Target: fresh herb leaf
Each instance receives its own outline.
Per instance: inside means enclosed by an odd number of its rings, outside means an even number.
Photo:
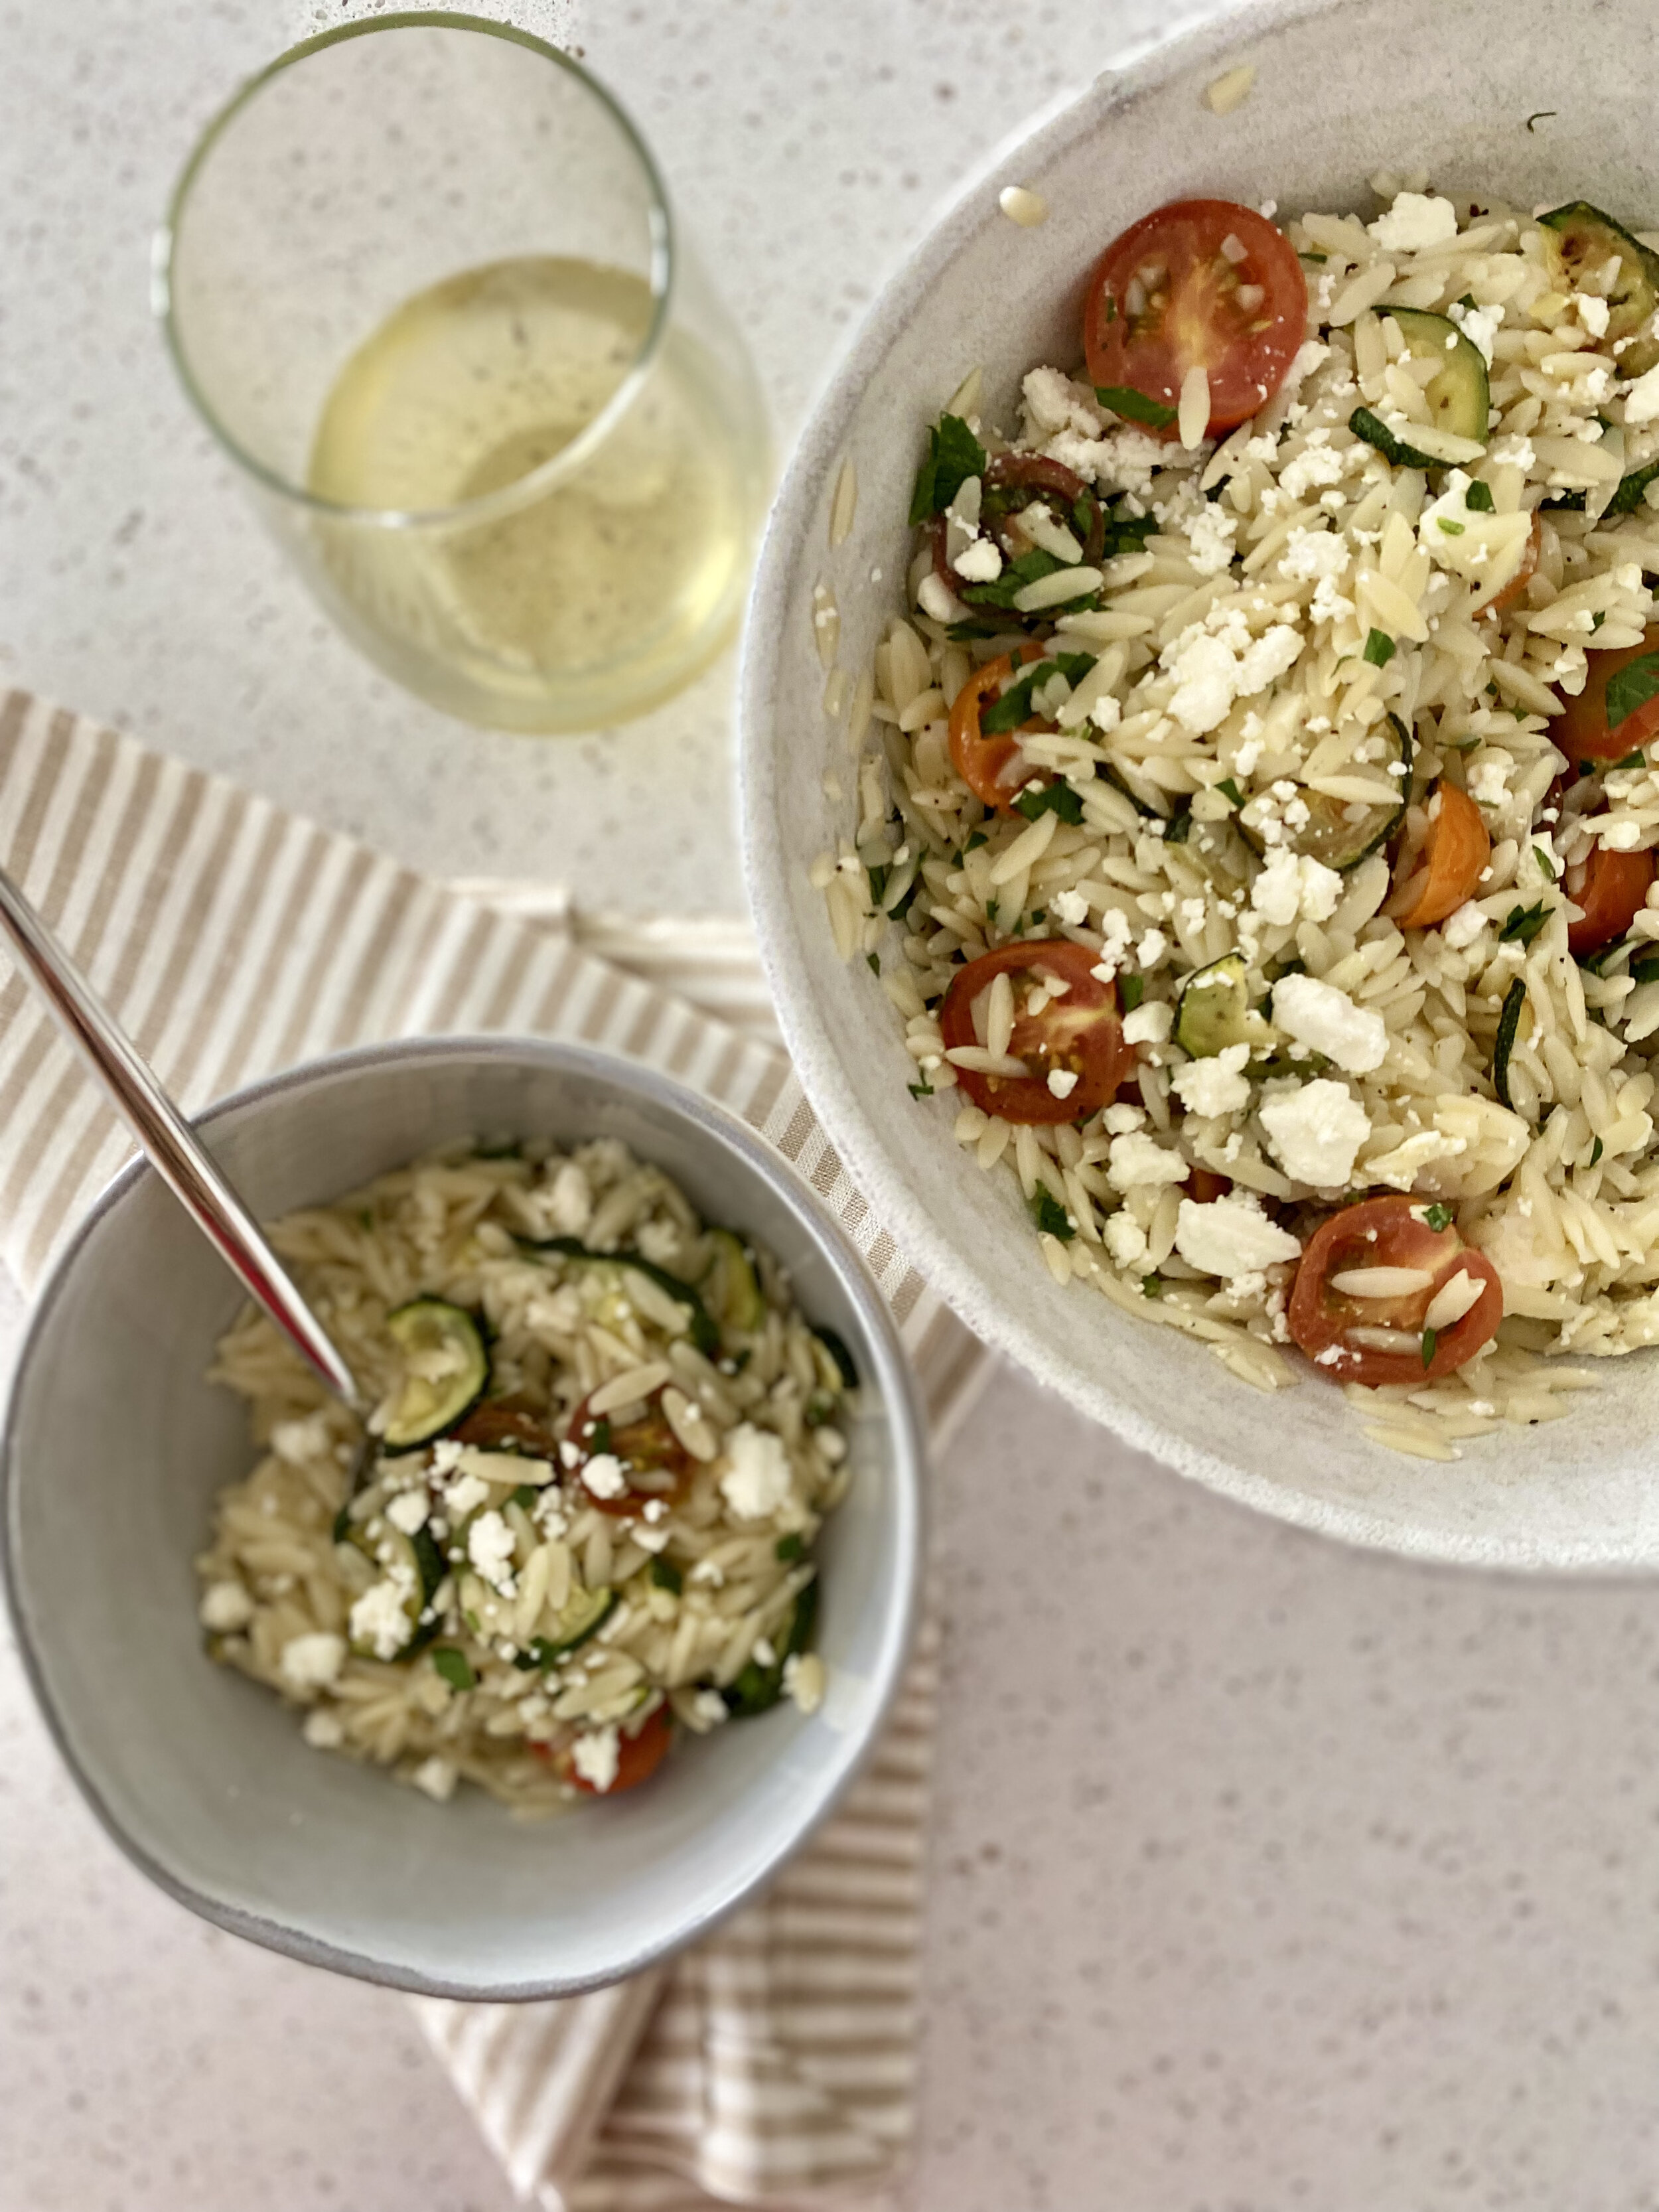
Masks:
[[[924,1073],[920,1080],[907,1086],[913,1098],[920,1099],[935,1095],[934,1089],[927,1080]]]
[[[1455,536],[1465,534],[1466,526],[1445,517],[1437,518],[1438,528],[1445,534]]]
[[[1144,1000],[1146,985],[1144,975],[1138,974],[1119,976],[1117,985],[1121,1008],[1124,1012],[1132,1012],[1140,1005]]]
[[[1091,494],[1085,493],[1074,501],[1070,512],[1072,525],[1075,533],[1080,540],[1087,539],[1092,527],[1098,505]]]
[[[1034,713],[1033,694],[1046,684],[1058,673],[1073,686],[1095,665],[1095,655],[1073,653],[1060,654],[1038,661],[989,707],[981,708],[980,728],[983,734],[995,734],[1018,729]]]
[[[1355,436],[1376,447],[1392,465],[1425,468],[1436,465],[1431,458],[1398,440],[1376,414],[1363,406],[1355,409],[1349,419],[1349,428]]]
[[[1108,502],[1103,511],[1105,534],[1101,559],[1113,558],[1144,550],[1146,539],[1158,529],[1157,517],[1150,513],[1133,516],[1126,511],[1127,494],[1121,494]]]
[[[1328,257],[1324,252],[1304,251],[1299,253],[1298,258],[1303,261],[1319,265],[1323,265],[1328,262]]]
[[[1614,763],[1613,772],[1622,772],[1640,768],[1645,768],[1647,764],[1645,751],[1639,746]]]
[[[1528,945],[1540,933],[1548,919],[1548,910],[1541,901],[1525,909],[1517,905],[1511,909],[1498,933],[1499,941]]]
[[[843,1389],[850,1392],[859,1388],[860,1379],[858,1367],[849,1347],[838,1332],[826,1325],[818,1325],[812,1333],[829,1355],[838,1373]]]
[[[986,912],[988,920],[994,924],[997,921],[1000,905],[1000,900],[994,898],[990,898],[986,901]]]
[[[1659,459],[1622,477],[1605,512],[1606,516],[1617,516],[1634,513],[1646,503],[1644,495],[1649,487],[1659,476]]]
[[[1143,1296],[1153,1299],[1159,1299],[1164,1296],[1164,1285],[1160,1276],[1152,1273],[1142,1278],[1140,1286]]]
[[[1577,959],[1577,964],[1584,971],[1598,975],[1603,975],[1608,963],[1616,953],[1623,949],[1622,942],[1616,942],[1601,948],[1592,955]]]
[[[1229,799],[1235,808],[1242,808],[1244,802],[1239,787],[1235,779],[1229,777],[1220,781],[1215,787]]]
[[[884,896],[890,872],[887,865],[874,865],[866,869],[869,884],[871,904],[879,910]]]
[[[1554,862],[1543,847],[1534,843],[1531,849],[1540,870],[1552,883],[1557,880],[1558,872]]]
[[[1074,826],[1081,824],[1084,817],[1081,799],[1069,785],[1057,780],[1044,787],[1029,787],[1014,799],[1015,809],[1033,822],[1045,812],[1054,812],[1063,822]]]
[[[1396,651],[1395,641],[1388,634],[1376,628],[1371,628],[1369,633],[1364,650],[1364,659],[1367,663],[1378,667],[1385,666]]]
[[[879,956],[874,951],[866,954],[866,963],[872,974],[878,976],[881,974]]]
[[[775,1546],[775,1557],[780,1563],[793,1564],[801,1558],[805,1548],[804,1539],[799,1532],[793,1532],[779,1538]]]
[[[1601,1161],[1604,1149],[1603,1139],[1598,1135],[1595,1139],[1589,1165],[1593,1168]]]
[[[1464,494],[1464,505],[1468,511],[1490,514],[1495,510],[1492,487],[1482,480],[1475,479],[1469,483]]]
[[[972,605],[1013,611],[1016,596],[1027,586],[1052,574],[1066,565],[1041,548],[1034,548],[1006,566],[1000,576],[992,582],[962,586],[959,596]],[[1077,597],[1088,597],[1093,586],[1083,586]]]
[[[1193,824],[1189,804],[1182,807],[1165,822],[1164,829],[1164,842],[1172,844],[1184,844],[1189,838]]]
[[[1615,731],[1627,718],[1659,694],[1659,653],[1647,653],[1620,668],[1607,681],[1605,697],[1608,731]]]
[[[1030,1202],[1030,1209],[1038,1232],[1052,1235],[1063,1243],[1072,1241],[1077,1233],[1064,1206],[1056,1200],[1045,1186],[1039,1184]]]
[[[1176,420],[1178,410],[1130,387],[1116,386],[1096,386],[1096,397],[1100,403],[1123,418],[1155,428],[1165,428]]]
[[[989,842],[987,834],[981,830],[975,830],[967,839],[962,849],[963,856],[986,845]]]
[[[1495,1041],[1492,1070],[1493,1085],[1500,1102],[1510,1112],[1516,1111],[1509,1085],[1510,1060],[1516,1038],[1521,1012],[1526,999],[1525,979],[1517,975],[1511,983],[1504,1000]]]
[[[684,1576],[681,1569],[664,1557],[657,1556],[651,1560],[650,1577],[653,1584],[674,1595],[681,1594],[684,1583]]]
[[[528,1484],[521,1484],[516,1487],[512,1494],[511,1502],[527,1512],[533,1509],[538,1500],[539,1493],[536,1487]]]
[[[945,413],[930,431],[928,450],[915,479],[908,520],[914,527],[949,507],[963,483],[972,477],[982,475],[988,460],[984,448],[964,420]]]
[[[1633,981],[1640,985],[1659,981],[1659,957],[1651,957],[1632,962],[1629,972]]]
[[[1606,618],[1605,610],[1597,610],[1593,612],[1591,618],[1591,635],[1595,634],[1603,623]]]
[[[608,1453],[611,1449],[612,1440],[611,1425],[608,1416],[603,1416],[591,1425],[586,1440],[586,1446],[591,1455],[598,1455]]]
[[[1425,1226],[1436,1234],[1443,1233],[1451,1226],[1455,1218],[1454,1208],[1436,1200],[1423,1209],[1421,1218]]]
[[[1422,1332],[1421,1345],[1421,1358],[1423,1368],[1426,1372],[1434,1359],[1437,1341],[1437,1334],[1433,1328],[1426,1328]]]
[[[434,1668],[454,1691],[465,1692],[476,1686],[477,1679],[475,1670],[463,1652],[454,1648],[440,1646],[434,1649],[430,1654]]]

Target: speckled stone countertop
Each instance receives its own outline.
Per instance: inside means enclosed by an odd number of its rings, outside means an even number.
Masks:
[[[915,2212],[1636,2212],[1659,2206],[1659,1595],[1644,1588],[1475,1580],[1346,1553],[1194,1493],[1008,1375],[939,1477],[951,1626],[928,1913],[925,2100]],[[237,76],[327,8],[216,0],[10,0],[0,27],[0,678],[27,682],[442,872],[562,878],[586,902],[704,913],[739,909],[729,779],[729,667],[622,738],[538,744],[462,731],[394,693],[336,640],[266,545],[171,384],[145,310],[147,233],[191,135]],[[128,1871],[59,1772],[8,1648],[0,1656],[0,2206],[33,2212],[507,2212],[512,2198],[396,1997],[298,1969],[198,1925]],[[636,110],[750,333],[783,443],[872,287],[951,183],[1014,123],[1171,13],[1145,0],[589,1],[577,35]],[[16,1303],[0,1294],[0,1340],[15,1340]]]

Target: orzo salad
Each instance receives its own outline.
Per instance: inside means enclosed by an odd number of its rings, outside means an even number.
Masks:
[[[350,1412],[331,1399],[267,1320],[250,1309],[221,1342],[214,1375],[248,1400],[258,1457],[251,1473],[217,1498],[212,1546],[197,1562],[210,1651],[301,1706],[307,1741],[389,1768],[440,1801],[468,1779],[521,1812],[626,1790],[648,1779],[680,1733],[702,1734],[789,1700],[811,1711],[823,1694],[823,1664],[811,1649],[817,1589],[814,1539],[850,1478],[843,1421],[857,1376],[842,1340],[806,1323],[772,1257],[730,1228],[706,1226],[675,1182],[604,1139],[563,1152],[548,1142],[447,1152],[387,1175],[335,1204],[286,1216],[270,1232],[313,1306],[377,1403],[368,1450]]]
[[[930,428],[909,518],[917,533],[904,601],[855,684],[834,670],[828,696],[857,759],[854,822],[816,870],[842,953],[866,959],[905,1024],[916,1097],[988,1170],[1012,1170],[1053,1275],[1206,1341],[1239,1376],[1266,1388],[1295,1380],[1297,1352],[1363,1407],[1370,1433],[1408,1452],[1455,1457],[1458,1438],[1562,1414],[1594,1358],[1659,1342],[1659,1188],[1650,1054],[1659,1048],[1659,244],[1585,203],[1534,210],[1441,197],[1425,178],[1377,178],[1372,217],[1188,201],[1148,214],[1109,246],[1089,277],[1077,361],[1032,366],[1008,415],[994,420],[973,371]]]

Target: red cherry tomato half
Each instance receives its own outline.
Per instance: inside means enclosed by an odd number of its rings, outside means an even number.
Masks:
[[[981,722],[981,711],[999,697],[1004,681],[1013,674],[1013,655],[1005,654],[985,665],[967,680],[953,702],[949,720],[949,748],[956,771],[982,803],[1005,815],[1015,812],[1014,799],[1032,778],[1019,745],[1018,732],[982,732]],[[1018,647],[1018,659],[1026,665],[1042,657],[1042,647],[1032,642]],[[1022,728],[1041,728],[1041,722],[1030,720]]]
[[[1588,652],[1589,671],[1583,690],[1577,697],[1564,696],[1564,712],[1551,726],[1551,739],[1571,761],[1618,761],[1659,732],[1659,690],[1610,726],[1607,695],[1610,682],[1634,663],[1659,655],[1659,624],[1650,625],[1638,645],[1622,649]]]
[[[613,1516],[637,1514],[642,1504],[652,1496],[674,1504],[688,1482],[696,1463],[675,1434],[661,1407],[662,1389],[646,1400],[644,1413],[621,1425],[607,1417],[595,1418],[589,1410],[592,1393],[578,1406],[572,1417],[568,1439],[581,1455],[574,1472],[580,1482],[581,1468],[593,1459],[609,1454],[620,1461],[629,1487],[615,1496],[599,1495],[583,1485],[583,1499]]]
[[[1024,1077],[999,1077],[958,1068],[958,1082],[971,1102],[1014,1124],[1057,1124],[1083,1121],[1112,1099],[1134,1066],[1135,1053],[1124,1039],[1115,983],[1104,982],[1091,973],[1099,955],[1070,940],[1017,940],[966,964],[956,975],[940,1006],[940,1029],[946,1050],[976,1044],[974,1005],[1001,972],[1010,975],[1017,1009],[1009,1049],[1033,1071]],[[1078,1078],[1063,1098],[1050,1089],[1048,1078],[1054,1071]],[[1047,999],[1035,1014],[1029,1010],[1034,994]],[[1055,982],[1064,987],[1058,997],[1046,996]]]
[[[1297,253],[1280,231],[1250,208],[1218,199],[1174,203],[1143,217],[1106,249],[1091,278],[1084,311],[1083,335],[1090,378],[1098,388],[1127,387],[1167,407],[1176,407],[1188,370],[1200,365],[1207,371],[1210,397],[1209,434],[1218,435],[1249,417],[1279,388],[1307,333],[1307,285]]]
[[[1563,886],[1572,902],[1582,909],[1582,919],[1569,924],[1568,945],[1573,956],[1582,958],[1622,938],[1644,905],[1656,874],[1656,855],[1652,849],[1632,852],[1612,850],[1596,842],[1585,860],[1568,866]]]
[[[1432,1201],[1401,1195],[1363,1200],[1330,1217],[1309,1241],[1298,1265],[1287,1314],[1290,1334],[1299,1347],[1336,1380],[1369,1386],[1431,1382],[1456,1370],[1494,1337],[1503,1316],[1503,1297],[1497,1272],[1485,1255],[1464,1244],[1454,1223],[1437,1231],[1424,1217]],[[1425,1316],[1436,1296],[1462,1270],[1480,1293],[1463,1315],[1438,1330],[1428,1361],[1422,1357]],[[1337,1287],[1337,1279],[1355,1271],[1387,1267],[1418,1270],[1431,1277],[1427,1287],[1381,1298]],[[1374,1329],[1398,1333],[1418,1340],[1389,1349],[1364,1340]]]
[[[1387,910],[1402,929],[1430,927],[1444,920],[1474,895],[1491,854],[1490,835],[1476,803],[1457,787],[1443,782],[1431,799],[1428,836],[1408,875],[1391,897]]]
[[[617,1772],[607,1790],[603,1791],[576,1771],[569,1748],[556,1752],[544,1744],[532,1744],[529,1748],[581,1793],[611,1797],[650,1779],[667,1753],[672,1741],[672,1715],[665,1703],[654,1710],[631,1735],[624,1729],[619,1731]]]
[[[1186,1194],[1197,1203],[1211,1203],[1227,1194],[1234,1187],[1231,1179],[1224,1175],[1201,1166],[1193,1166],[1186,1188]]]

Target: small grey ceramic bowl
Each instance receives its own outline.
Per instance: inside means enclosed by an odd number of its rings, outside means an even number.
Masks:
[[[911,1386],[891,1317],[855,1254],[788,1169],[743,1125],[649,1069],[577,1047],[497,1039],[443,1039],[369,1048],[322,1060],[235,1095],[201,1117],[212,1149],[260,1216],[335,1196],[434,1146],[477,1133],[619,1138],[678,1179],[709,1217],[740,1222],[787,1267],[805,1314],[842,1333],[865,1381],[849,1434],[856,1479],[824,1531],[818,1644],[829,1672],[824,1705],[809,1718],[789,1706],[684,1747],[647,1790],[546,1823],[521,1823],[475,1790],[439,1806],[375,1771],[307,1747],[291,1708],[204,1655],[191,1559],[206,1540],[212,1494],[251,1463],[243,1404],[203,1379],[216,1340],[241,1304],[236,1285],[152,1171],[137,1164],[117,1178],[52,1273],[25,1340],[0,1443],[9,1596],[33,1684],[70,1768],[117,1843],[166,1890],[212,1921],[293,1956],[415,1991],[493,2000],[562,1995],[623,1977],[697,1936],[762,1884],[828,1810],[871,1745],[900,1679],[911,1623],[921,1550],[921,1434]]]
[[[1659,1569],[1659,1500],[1650,1441],[1659,1428],[1659,1352],[1607,1363],[1568,1420],[1473,1441],[1452,1466],[1408,1460],[1372,1442],[1336,1389],[1314,1382],[1266,1398],[1240,1383],[1189,1339],[1144,1325],[1047,1274],[1010,1177],[985,1176],[951,1138],[950,1099],[912,1103],[901,1024],[863,963],[838,960],[809,867],[846,834],[850,779],[843,728],[825,720],[812,593],[823,580],[840,602],[840,663],[850,678],[866,666],[911,556],[906,509],[926,428],[971,367],[983,368],[988,418],[1012,422],[1022,373],[1036,362],[1076,362],[1083,281],[1106,243],[1146,211],[1175,198],[1214,196],[1283,209],[1370,207],[1369,176],[1424,168],[1443,191],[1550,204],[1583,196],[1643,227],[1659,220],[1653,117],[1659,70],[1659,13],[1650,0],[1597,0],[1569,36],[1557,0],[1264,0],[1128,58],[1024,138],[997,152],[887,284],[809,422],[775,501],[750,602],[739,697],[746,876],[770,980],[795,1064],[839,1154],[890,1231],[968,1324],[1093,1417],[1187,1474],[1252,1506],[1341,1538],[1424,1557],[1510,1568]],[[832,550],[828,522],[843,459],[853,461],[860,492],[851,533]],[[1050,212],[1039,228],[1018,229],[1000,210],[1000,191],[1018,184],[1041,193]],[[1255,70],[1248,98],[1224,116],[1208,107],[1205,88],[1243,64]]]

